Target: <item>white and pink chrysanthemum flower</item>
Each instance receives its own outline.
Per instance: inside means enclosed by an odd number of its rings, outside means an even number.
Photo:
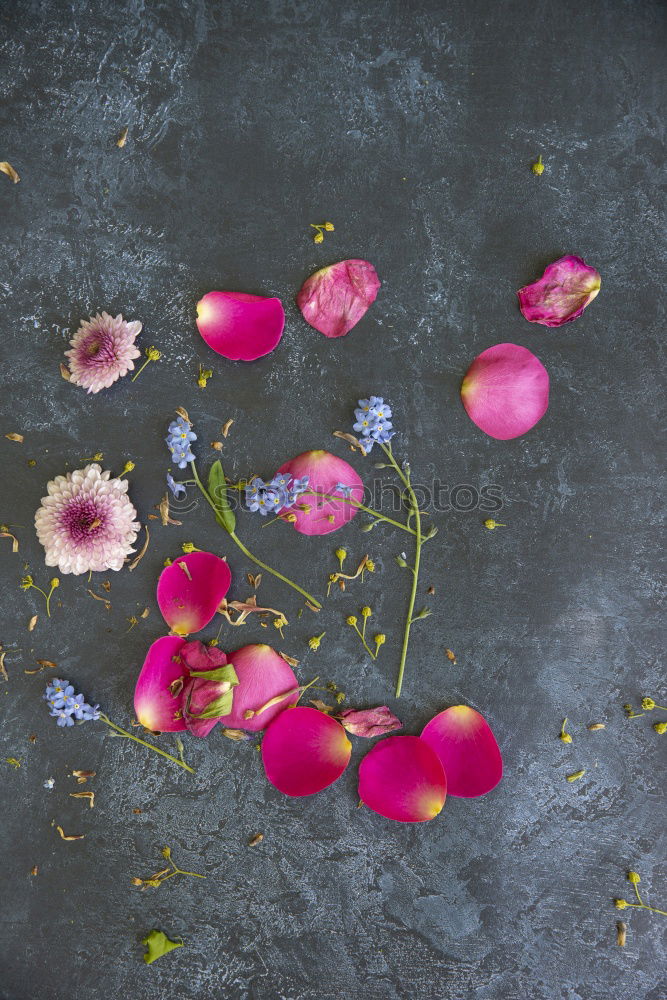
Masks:
[[[125,322],[121,314],[114,318],[104,311],[88,320],[83,321],[70,342],[71,349],[64,353],[69,359],[70,381],[85,388],[90,393],[95,393],[110,386],[118,379],[134,369],[134,360],[141,355],[134,342],[143,327],[140,321]]]
[[[56,478],[47,484],[48,496],[44,497],[34,519],[38,538],[45,550],[46,566],[57,566],[61,573],[81,574],[91,571],[121,570],[127,556],[135,551],[132,546],[140,529],[136,511],[127,494],[128,484],[126,480],[114,478],[97,464],[90,464],[84,468]]]

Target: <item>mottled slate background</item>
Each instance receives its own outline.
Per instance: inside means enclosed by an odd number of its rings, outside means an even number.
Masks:
[[[629,723],[621,706],[648,693],[665,702],[660,613],[660,365],[664,334],[662,237],[665,9],[659,2],[376,2],[49,2],[5,2],[0,11],[1,153],[22,175],[18,186],[0,175],[3,432],[21,432],[23,445],[0,438],[0,519],[16,525],[20,554],[2,539],[2,640],[9,679],[0,689],[3,810],[0,994],[4,1000],[168,1000],[379,998],[478,1000],[665,1000],[665,918],[630,910],[627,948],[616,947],[614,896],[627,894],[626,868],[637,868],[653,904],[666,906],[664,741],[650,727],[659,713]],[[465,700],[490,718],[506,757],[506,779],[487,799],[449,801],[438,820],[421,828],[393,824],[356,805],[356,766],[366,746],[355,740],[353,764],[337,785],[311,800],[286,800],[265,782],[254,741],[239,746],[214,733],[205,744],[187,740],[194,778],[94,726],[58,731],[40,701],[43,680],[23,673],[49,658],[119,722],[130,722],[134,681],[148,644],[164,631],[152,594],[163,560],[188,540],[230,556],[236,598],[247,597],[246,564],[201,506],[183,516],[183,527],[153,525],[151,547],[136,573],[113,575],[110,612],[88,595],[86,578],[63,578],[52,620],[18,584],[27,563],[40,584],[50,577],[30,524],[48,480],[101,450],[110,469],[134,459],[131,494],[144,521],[163,492],[167,457],[161,440],[174,406],[185,405],[196,422],[203,465],[224,420],[236,420],[223,452],[229,474],[267,473],[301,449],[325,446],[350,459],[370,483],[374,470],[330,435],[346,425],[355,399],[370,392],[385,394],[395,406],[398,447],[425,483],[501,486],[505,529],[487,532],[480,509],[435,512],[439,535],[426,551],[423,584],[435,586],[434,617],[415,628],[404,699],[391,700],[407,583],[392,560],[405,543],[392,531],[360,532],[360,521],[329,540],[308,540],[244,514],[240,529],[248,544],[322,594],[337,542],[376,559],[378,574],[299,620],[293,594],[265,577],[258,595],[292,620],[279,646],[300,659],[299,675],[337,681],[354,706],[388,702],[414,733],[441,707]],[[504,444],[485,437],[467,418],[458,399],[459,380],[476,352],[505,339],[530,347],[549,368],[553,396],[547,417],[525,438]],[[101,308],[143,321],[142,345],[159,345],[164,360],[93,398],[62,381],[57,366],[78,320]],[[194,329],[194,303],[210,287],[280,295],[288,311],[285,337],[274,354],[252,365],[234,365],[210,353]],[[369,315],[345,340],[328,341],[303,323],[292,298],[314,268],[352,255],[373,260],[384,285]],[[516,309],[515,291],[562,253],[580,253],[603,273],[602,293],[582,319],[555,332],[526,323]],[[371,664],[342,620],[366,600],[389,639],[377,664]],[[182,865],[208,874],[141,894],[129,879],[155,870],[165,842]],[[140,939],[153,926],[184,938],[188,946],[147,968]],[[75,767],[95,770],[96,809],[68,797]],[[267,638],[256,622],[222,637],[229,647]],[[314,247],[308,224],[328,219],[337,229]],[[205,392],[195,385],[200,361],[215,369]],[[565,714],[575,738],[567,748],[556,737]],[[326,628],[320,652],[308,652],[306,639]],[[128,618],[147,606],[151,615],[128,633]],[[53,821],[86,839],[64,844]],[[528,167],[540,151],[547,167],[540,179]],[[563,778],[578,767],[588,772],[573,786]],[[123,126],[130,127],[125,149],[114,144]]]

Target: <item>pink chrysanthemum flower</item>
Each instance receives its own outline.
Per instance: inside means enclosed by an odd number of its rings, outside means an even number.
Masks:
[[[127,555],[135,551],[132,547],[140,528],[135,509],[127,495],[128,484],[126,480],[113,478],[97,464],[91,464],[82,469],[57,477],[47,484],[48,496],[44,497],[34,519],[38,538],[45,549],[46,566],[57,566],[61,573],[81,574],[91,571],[121,570]]]
[[[125,322],[120,314],[115,319],[104,311],[88,320],[82,321],[80,327],[70,342],[72,349],[64,353],[68,357],[71,376],[70,381],[87,389],[88,393],[97,393],[102,389],[110,386],[120,377],[125,375],[134,368],[134,359],[140,357],[140,352],[135,345],[135,340],[143,327],[140,321]]]

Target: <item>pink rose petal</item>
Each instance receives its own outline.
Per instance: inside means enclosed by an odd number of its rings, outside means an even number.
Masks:
[[[275,349],[282,336],[285,319],[283,306],[279,299],[227,291],[210,291],[197,304],[197,326],[202,337],[213,350],[231,360],[251,361],[268,354]]]
[[[356,736],[367,738],[377,737],[402,728],[402,723],[390,710],[387,706],[381,706],[376,708],[361,710],[348,709],[341,713],[339,719],[346,730]]]
[[[389,737],[377,743],[362,761],[359,770],[359,794],[364,804],[384,817],[402,822],[423,822],[434,818],[441,810],[445,802],[447,791],[447,778],[437,755],[421,738],[411,735]]]
[[[179,557],[161,572],[157,588],[157,601],[164,619],[174,633],[185,636],[203,629],[213,618],[231,583],[231,573],[226,561],[211,553],[205,552],[194,552]]]
[[[548,266],[545,270],[541,279],[517,291],[521,313],[528,321],[551,327],[558,327],[576,319],[599,293],[601,282],[600,273],[593,267],[589,266],[578,256],[570,255],[561,258]]]
[[[267,644],[250,644],[228,655],[228,662],[233,664],[240,684],[235,688],[232,712],[220,720],[224,728],[258,731],[264,729],[280,714],[299,698],[298,682],[290,666]],[[269,702],[282,695],[286,697],[260,712],[259,710]]]
[[[282,465],[278,470],[278,474],[288,472],[295,478],[309,477],[308,489],[291,508],[284,510],[281,514],[296,514],[296,521],[292,524],[297,532],[307,535],[323,535],[333,532],[351,520],[357,512],[356,507],[344,501],[341,489],[335,490],[339,483],[351,488],[350,498],[360,503],[363,499],[364,489],[362,481],[356,472],[347,462],[324,450],[316,450],[303,453]],[[313,493],[340,496],[341,500],[328,500],[320,498]]]
[[[349,763],[351,752],[351,745],[342,726],[335,719],[313,708],[303,706],[283,711],[267,730],[262,743],[262,758],[268,780],[284,794],[296,797],[317,793],[330,785],[338,779]]]
[[[463,404],[471,420],[491,437],[501,440],[513,439],[527,432],[542,418],[548,408],[549,392],[549,375],[537,357],[524,347],[508,343],[503,343],[485,350],[473,361],[462,383],[461,396]]]
[[[374,266],[365,260],[351,259],[321,269],[306,280],[295,299],[306,321],[327,337],[334,338],[347,334],[363,316],[376,298],[380,283]]]
[[[157,639],[150,647],[138,678],[135,690],[134,701],[135,714],[140,724],[149,730],[159,732],[173,732],[186,730],[186,724],[182,717],[181,706],[182,685],[178,686],[179,679],[183,680],[187,671],[179,655],[185,641],[178,636],[168,636]],[[175,687],[170,690],[172,683]]]
[[[501,779],[503,768],[501,753],[491,728],[481,714],[468,706],[460,705],[449,708],[435,716],[424,728],[421,737],[437,754],[446,772],[449,794],[460,797],[476,797],[485,794],[495,787]]]

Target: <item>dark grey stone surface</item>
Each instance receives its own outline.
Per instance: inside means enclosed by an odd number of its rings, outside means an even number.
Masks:
[[[18,186],[0,175],[3,258],[0,289],[3,359],[0,519],[18,525],[19,555],[0,539],[7,683],[2,685],[3,865],[0,995],[6,1000],[406,998],[464,1000],[664,1000],[667,920],[628,910],[628,946],[616,947],[613,897],[627,894],[626,868],[638,869],[651,902],[666,906],[664,741],[650,728],[655,716],[626,722],[621,706],[648,693],[663,701],[660,552],[663,222],[665,8],[658,2],[355,2],[59,2],[5,3],[0,11],[1,157],[20,171]],[[154,599],[155,576],[186,539],[230,557],[236,598],[247,597],[246,564],[201,505],[177,529],[154,522],[150,550],[135,573],[112,575],[110,612],[87,595],[87,578],[63,578],[52,620],[19,584],[26,563],[40,584],[51,576],[30,525],[47,481],[102,450],[105,468],[136,461],[130,493],[144,521],[164,489],[164,426],[176,405],[186,405],[198,428],[203,463],[224,419],[236,420],[223,454],[230,474],[268,473],[299,450],[324,446],[351,460],[369,482],[374,471],[329,436],[347,425],[354,400],[370,392],[383,393],[395,407],[396,447],[424,482],[502,486],[506,528],[488,533],[481,510],[435,513],[440,535],[426,548],[423,584],[436,586],[435,616],[415,628],[404,699],[391,699],[407,585],[392,561],[404,542],[389,530],[360,533],[360,520],[329,540],[306,539],[243,514],[240,532],[250,546],[322,594],[337,543],[377,560],[376,576],[333,597],[320,616],[297,619],[293,595],[265,576],[259,596],[291,618],[282,648],[300,658],[299,676],[335,680],[355,706],[387,702],[413,732],[443,706],[464,700],[491,720],[506,758],[506,777],[495,792],[477,801],[449,800],[439,819],[422,827],[400,826],[356,806],[356,766],[366,746],[355,740],[353,764],[336,786],[309,800],[284,799],[265,781],[255,743],[233,745],[218,733],[185,749],[198,774],[189,776],[94,725],[58,731],[40,699],[43,678],[24,675],[38,657],[51,659],[121,724],[131,720],[133,683],[148,644],[164,631]],[[461,376],[478,351],[506,339],[533,349],[551,372],[551,407],[539,426],[517,442],[493,442],[470,423],[457,398]],[[165,359],[93,398],[62,381],[57,364],[78,321],[101,308],[143,321],[142,345],[159,345]],[[274,354],[249,366],[213,356],[196,333],[193,304],[211,287],[280,295],[288,311],[285,336]],[[305,276],[323,264],[355,255],[374,261],[384,285],[370,313],[346,339],[327,341],[303,323],[292,299]],[[579,253],[602,272],[602,293],[581,319],[555,332],[523,321],[513,293],[562,253]],[[370,663],[342,619],[366,600],[389,638],[379,661]],[[140,893],[129,878],[154,871],[165,842],[181,864],[208,875]],[[146,968],[139,939],[154,926],[185,939],[187,947]],[[95,769],[96,809],[70,798],[72,767]],[[229,647],[267,638],[257,622],[222,635]],[[337,227],[321,247],[311,243],[308,224],[328,219]],[[60,841],[52,822],[87,836],[76,844]],[[195,385],[200,361],[215,370],[205,392]],[[565,714],[575,738],[567,748],[556,737]],[[151,615],[128,633],[127,618],[147,606]],[[306,639],[326,628],[321,650],[308,652]],[[528,166],[541,151],[547,171],[537,179]],[[586,778],[571,786],[564,775],[582,766]],[[127,146],[114,144],[126,124]]]

